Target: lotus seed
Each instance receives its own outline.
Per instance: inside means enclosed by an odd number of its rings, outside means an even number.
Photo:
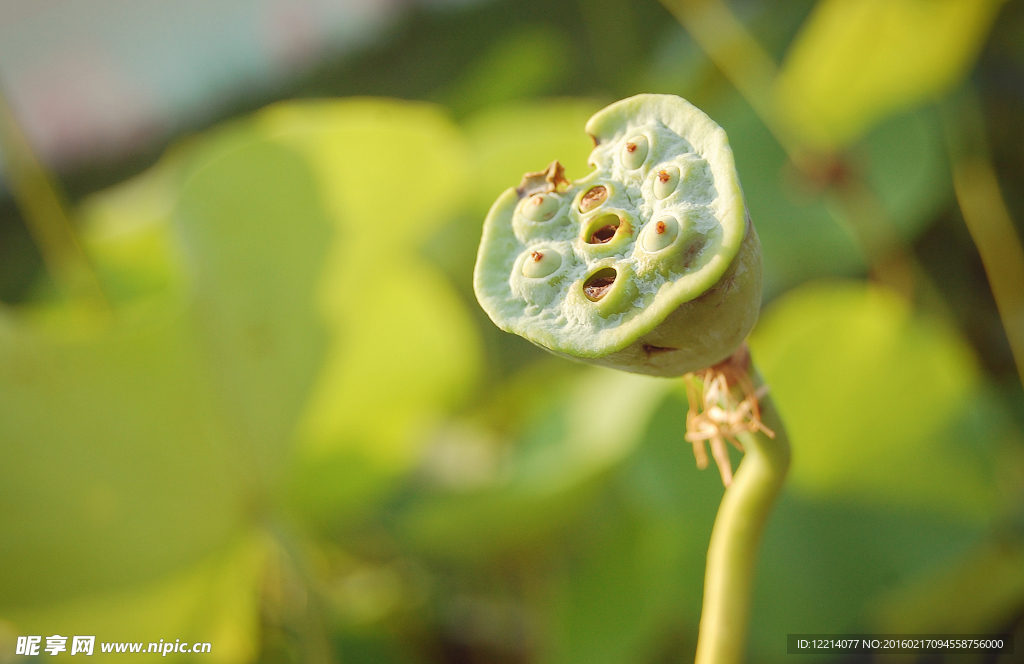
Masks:
[[[649,224],[644,230],[642,235],[641,242],[643,249],[652,253],[663,250],[674,242],[678,235],[678,223],[673,217],[664,217],[653,224]]]
[[[581,199],[579,206],[579,210],[584,213],[594,209],[601,205],[608,198],[608,188],[602,185],[598,185],[587,191]]]
[[[654,193],[656,198],[660,200],[667,198],[674,192],[678,185],[680,177],[680,170],[675,166],[668,166],[658,171],[654,184]]]
[[[605,296],[613,285],[615,281],[617,274],[614,268],[605,268],[600,270],[590,277],[584,284],[583,290],[586,297],[591,301],[596,302]]]
[[[548,249],[543,251],[532,251],[523,264],[522,273],[525,277],[532,278],[541,278],[549,276],[558,270],[561,265],[562,261],[561,255],[556,251]]]
[[[612,240],[621,225],[621,221],[619,217],[613,214],[609,214],[602,216],[590,227],[594,229],[589,235],[587,239],[587,243],[592,244],[603,244]]]
[[[556,215],[560,206],[560,202],[557,197],[549,194],[538,194],[527,199],[523,206],[523,213],[525,217],[531,221],[537,222],[548,221]]]
[[[622,160],[625,167],[630,170],[638,169],[644,162],[648,156],[649,148],[649,143],[647,137],[643,135],[638,135],[628,140],[624,147],[622,154]]]

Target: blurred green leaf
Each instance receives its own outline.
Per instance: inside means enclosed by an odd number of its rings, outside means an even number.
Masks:
[[[1017,527],[1022,472],[1024,468],[1022,437],[1018,422],[1006,407],[1006,402],[995,389],[984,389],[944,437],[977,441],[998,440],[995,487],[1000,490],[1003,509],[995,530],[970,550],[910,578],[881,597],[874,607],[872,628],[895,633],[998,633],[1014,623],[1024,602],[1024,552]]]
[[[199,143],[191,162],[195,171],[183,194],[178,216],[189,264],[183,266],[168,223],[179,174],[165,165],[135,181],[91,200],[82,212],[88,221],[85,243],[102,274],[120,290],[112,321],[89,321],[59,307],[4,311],[0,327],[0,380],[4,393],[0,432],[8,448],[10,480],[3,481],[4,529],[12,535],[0,544],[3,569],[19,571],[1,576],[3,602],[44,603],[62,597],[149,582],[195,561],[223,544],[246,518],[248,496],[264,487],[271,465],[280,462],[322,353],[313,298],[327,226],[309,169],[293,150],[251,142],[237,126]]]
[[[154,167],[127,181],[92,195],[83,201],[77,212],[83,246],[99,276],[106,296],[119,306],[132,306],[148,296],[160,298],[168,291],[184,289],[186,282],[186,267],[170,221],[181,190],[181,159],[166,156]]]
[[[240,467],[203,362],[203,349],[179,313],[184,303],[172,297],[164,301],[165,313],[143,322],[121,321],[101,330],[51,326],[30,322],[27,313],[0,312],[0,437],[4,442],[4,463],[0,465],[0,569],[0,606],[43,603],[60,597],[150,581],[190,563],[223,545],[243,512],[241,489],[249,481]]]
[[[787,491],[774,509],[760,551],[754,589],[750,641],[750,660],[769,664],[791,662],[794,657],[786,652],[785,634],[806,630],[810,633],[865,633],[879,628],[872,618],[881,601],[896,587],[958,557],[983,536],[982,528],[952,516],[940,514],[934,509],[902,506],[895,501],[846,496],[808,495],[797,486]]]
[[[651,415],[674,384],[670,381],[599,369],[588,370],[565,395],[558,399],[519,443],[514,457],[495,479],[495,486],[469,491],[427,497],[413,503],[399,515],[398,534],[412,549],[443,558],[481,558],[508,549],[526,549],[568,522],[589,499],[598,481],[627,458],[645,430]]]
[[[329,258],[315,292],[320,313],[331,329],[331,344],[299,429],[298,482],[292,482],[293,500],[321,518],[380,496],[417,463],[425,440],[424,431],[465,395],[478,376],[481,349],[477,330],[456,293],[437,270],[419,256],[419,246],[459,211],[465,198],[468,169],[466,146],[460,132],[436,106],[383,100],[348,100],[274,106],[257,119],[259,130],[273,141],[295,147],[307,155],[320,183],[318,191],[334,218],[335,238],[327,249]],[[329,479],[313,467],[324,462],[345,474]]]
[[[783,297],[766,313],[752,337],[751,346],[787,424],[793,444],[793,462],[790,485],[803,495],[847,497],[866,503],[920,508],[977,522],[990,516],[996,499],[991,474],[991,441],[970,437],[949,441],[942,434],[965,414],[979,387],[978,369],[970,350],[949,323],[942,319],[915,317],[900,297],[879,287],[855,282],[810,284]]]
[[[566,175],[571,179],[582,178],[592,169],[586,163],[594,144],[584,131],[585,122],[602,106],[598,102],[584,99],[563,99],[519,104],[487,110],[467,119],[465,127],[474,155],[474,177],[471,206],[479,216],[479,223],[497,197],[508,188],[518,186],[524,173],[541,170],[557,158],[566,169]]]
[[[666,627],[666,616],[680,602],[676,594],[678,585],[673,583],[682,548],[689,533],[681,532],[677,520],[652,518],[611,506],[603,506],[601,523],[594,524],[580,548],[567,563],[571,569],[560,588],[557,581],[553,588],[561,604],[556,609],[547,630],[551,635],[552,650],[541,657],[541,662],[606,664],[642,661],[652,648],[652,643]]]
[[[821,0],[791,45],[777,82],[778,104],[801,138],[819,148],[834,149],[845,147],[887,114],[913,107],[950,90],[973,64],[1003,0]]]
[[[311,168],[297,151],[262,140],[240,125],[214,135],[196,156],[191,177],[186,181],[175,215],[193,271],[197,323],[220,394],[237,419],[233,422],[264,475],[272,477],[280,466],[298,418],[327,350],[326,330],[316,306],[316,293],[333,229]]]
[[[547,650],[541,660],[551,662],[617,662],[658,661],[661,653],[668,654],[671,661],[692,659],[702,598],[702,587],[708,540],[723,489],[717,472],[697,470],[690,445],[684,439],[687,405],[676,393],[664,399],[652,418],[642,442],[615,473],[601,497],[575,521],[571,535],[563,538],[559,572],[549,586],[550,604],[543,607]]]
[[[910,244],[953,200],[952,182],[946,159],[946,149],[938,116],[932,109],[903,114],[887,119],[872,130],[853,151],[868,162],[859,167],[864,170],[865,182],[876,195],[904,240]]]
[[[422,654],[417,652],[395,637],[393,633],[384,630],[353,633],[349,632],[340,634],[335,641],[340,660],[345,661],[357,662],[361,664],[423,664],[430,661]]]
[[[197,138],[172,166],[92,200],[83,212],[91,232],[86,244],[102,272],[119,290],[113,322],[89,321],[61,308],[0,311],[0,434],[9,452],[2,470],[0,526],[7,533],[0,548],[0,578],[0,605],[47,605],[59,599],[154,583],[223,548],[241,525],[252,518],[249,502],[269,490],[292,441],[301,441],[297,474],[307,497],[336,496],[324,488],[357,479],[339,494],[354,503],[379,494],[416,464],[425,430],[463,396],[477,374],[479,341],[461,302],[439,272],[418,256],[419,247],[464,201],[467,160],[461,133],[433,107],[399,102],[361,100],[334,104],[280,106]],[[364,463],[318,466],[341,452]],[[184,172],[184,185],[171,222],[168,203]],[[310,511],[328,518],[339,505],[327,502]]]
[[[445,223],[466,198],[470,174],[465,139],[440,106],[399,100],[355,99],[283,103],[271,106],[256,116],[254,129],[264,136],[299,149],[308,157],[320,184],[320,193],[344,235],[334,247],[340,259],[341,247],[351,247],[344,255],[357,255],[352,249],[365,243],[388,250],[395,248],[415,248]]]
[[[700,84],[714,71],[713,66],[704,51],[678,22],[673,22],[667,26],[654,45],[650,63],[641,74],[644,88],[651,93],[674,94],[689,99],[695,99],[699,96]]]
[[[866,270],[862,250],[850,229],[856,221],[845,217],[845,208],[830,199],[829,191],[814,183],[792,165],[786,153],[744,100],[732,92],[707,110],[728,131],[748,205],[762,244],[765,260],[765,289],[769,298],[807,280],[824,276],[854,276]],[[891,118],[874,129],[844,157],[843,166],[862,178],[883,208],[887,220],[891,221],[904,241],[913,241],[952,200],[951,180],[946,165],[940,125],[934,112],[921,111]]]
[[[1019,542],[986,542],[955,562],[913,581],[885,598],[878,613],[878,628],[895,633],[998,633],[1017,619],[1024,596],[1024,553]]]
[[[544,95],[564,80],[571,70],[572,49],[565,35],[550,24],[540,23],[501,36],[471,65],[439,99],[456,113],[462,115],[496,105]]]
[[[727,132],[734,151],[746,201],[762,244],[765,268],[765,290],[770,296],[784,291],[806,280],[829,275],[852,276],[865,271],[862,253],[856,240],[846,226],[838,222],[820,192],[813,191],[801,181],[783,149],[747,103],[735,92],[706,110]]]
[[[257,533],[250,533],[233,541],[229,547],[183,570],[158,581],[123,590],[82,597],[44,608],[15,611],[5,616],[17,629],[17,634],[95,635],[94,661],[116,661],[124,658],[125,654],[103,654],[100,643],[142,643],[144,651],[150,642],[181,640],[186,643],[211,642],[211,652],[201,657],[217,664],[241,664],[255,660],[259,645],[259,585],[267,547],[265,537]],[[168,653],[168,661],[193,661],[189,655]],[[60,658],[70,657],[70,640],[67,651]]]

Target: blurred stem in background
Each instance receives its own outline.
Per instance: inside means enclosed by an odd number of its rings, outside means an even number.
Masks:
[[[912,300],[916,281],[928,280],[887,215],[879,199],[863,179],[842,166],[841,155],[815,154],[797,142],[778,115],[771,92],[778,73],[775,62],[722,0],[661,0],[729,81],[741,93],[775,137],[803,176],[818,184],[839,209],[838,221],[850,220],[876,279]],[[983,116],[973,92],[953,95],[942,107],[955,192],[966,224],[981,257],[1016,364],[1018,375],[1024,385],[1024,252],[999,187],[986,142]]]
[[[850,227],[851,233],[858,239],[875,279],[913,300],[916,279],[922,274],[877,197],[866,183],[842,163],[840,155],[820,154],[805,148],[793,135],[779,115],[775,106],[773,87],[779,71],[776,63],[722,0],[660,0],[663,4],[689,33],[714,64],[745,99],[788,155],[791,162],[806,179],[821,189],[837,207],[836,221]]]
[[[1004,201],[988,149],[983,115],[973,90],[965,89],[951,96],[941,107],[956,196],[966,226],[979,252],[1017,368],[1018,375],[1024,385],[1024,253],[1011,216]]]
[[[13,197],[20,209],[26,224],[38,247],[50,276],[65,295],[84,304],[91,309],[104,311],[108,305],[97,277],[79,243],[65,207],[63,194],[59,185],[36,156],[18,123],[4,93],[0,88],[0,144]]]
[[[703,601],[695,660],[696,664],[738,664],[744,661],[747,648],[755,567],[758,559],[758,550],[769,514],[783,485],[790,463],[790,446],[783,423],[770,399],[766,398],[759,403],[760,417],[774,437],[767,435],[762,430],[742,431],[736,434],[746,451],[731,484],[726,490],[717,513],[708,548]],[[763,384],[744,345],[737,353],[746,357],[749,368],[741,370],[749,375],[745,380],[751,387],[750,399]],[[705,381],[701,389],[704,395],[711,386]]]
[[[780,120],[772,103],[772,85],[777,75],[777,65],[725,3],[718,0],[661,0],[663,4],[705,52],[713,63],[743,96],[786,152],[792,159],[798,152],[798,144]]]

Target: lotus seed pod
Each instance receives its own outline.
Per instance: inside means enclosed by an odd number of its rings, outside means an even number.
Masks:
[[[761,295],[761,252],[757,236],[747,213],[726,133],[701,111],[681,98],[668,95],[639,95],[615,103],[592,116],[585,128],[596,144],[589,160],[595,171],[575,182],[568,182],[556,161],[545,171],[525,175],[519,187],[509,189],[499,196],[486,218],[474,276],[475,292],[482,306],[497,325],[559,355],[638,373],[674,377],[715,364],[727,358],[742,343],[758,318]]]

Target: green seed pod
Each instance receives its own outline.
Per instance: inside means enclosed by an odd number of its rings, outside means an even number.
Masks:
[[[679,376],[723,361],[742,343],[758,318],[761,294],[761,252],[757,236],[747,214],[730,146],[724,131],[701,111],[681,98],[668,95],[639,95],[615,103],[592,116],[585,128],[596,144],[589,160],[596,170],[573,184],[566,181],[557,162],[541,173],[527,174],[519,187],[506,190],[493,205],[485,221],[474,278],[475,292],[482,306],[497,325],[555,353],[627,371],[663,376]]]

